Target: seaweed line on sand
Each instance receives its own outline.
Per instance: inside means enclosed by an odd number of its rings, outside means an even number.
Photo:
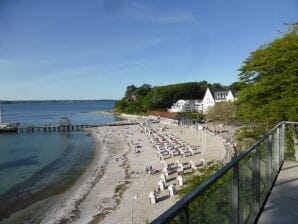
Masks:
[[[74,220],[79,217],[80,213],[79,208],[79,206],[83,200],[87,197],[91,190],[99,181],[103,176],[104,174],[105,168],[107,164],[108,160],[106,160],[103,166],[97,167],[95,171],[93,172],[96,174],[94,179],[93,180],[89,182],[90,186],[90,189],[84,194],[83,194],[81,198],[76,201],[75,202],[74,208],[71,212],[71,216],[68,218],[64,218],[55,223],[59,224],[63,224],[70,223]],[[101,170],[98,172],[99,168]]]
[[[97,214],[93,216],[93,220],[88,223],[91,224],[96,224],[103,220],[110,212],[116,209],[119,205],[121,201],[123,193],[129,188],[131,182],[126,180],[129,179],[129,172],[130,164],[129,166],[127,155],[130,151],[130,150],[125,153],[121,156],[124,158],[122,163],[119,167],[125,168],[124,169],[125,173],[124,180],[126,181],[122,181],[122,183],[116,186],[114,190],[114,194],[113,198],[115,201],[115,206],[101,209],[100,213]]]

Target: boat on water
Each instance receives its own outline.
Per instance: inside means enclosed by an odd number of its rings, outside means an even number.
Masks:
[[[0,133],[15,133],[17,132],[17,128],[18,124],[14,123],[0,123]]]
[[[18,129],[17,128],[19,124],[17,123],[12,123],[2,122],[2,114],[3,116],[2,109],[2,105],[0,101],[0,133],[16,133]]]

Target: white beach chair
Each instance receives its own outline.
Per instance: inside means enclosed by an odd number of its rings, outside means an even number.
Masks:
[[[177,178],[178,184],[179,186],[183,186],[183,177],[180,175],[179,174]]]
[[[156,195],[155,191],[153,191],[149,193],[150,202],[153,204],[157,203],[156,202]]]
[[[174,196],[176,194],[175,185],[172,184],[168,186],[169,194],[170,196]]]

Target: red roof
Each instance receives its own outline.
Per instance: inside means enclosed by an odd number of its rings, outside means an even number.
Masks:
[[[168,112],[161,112],[157,111],[154,111],[150,112],[150,115],[164,117],[164,118],[177,119],[177,114]]]

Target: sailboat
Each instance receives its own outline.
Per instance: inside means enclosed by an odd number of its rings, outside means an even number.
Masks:
[[[16,133],[17,131],[17,124],[11,123],[4,123],[2,117],[3,114],[2,109],[2,103],[0,100],[0,133]]]

